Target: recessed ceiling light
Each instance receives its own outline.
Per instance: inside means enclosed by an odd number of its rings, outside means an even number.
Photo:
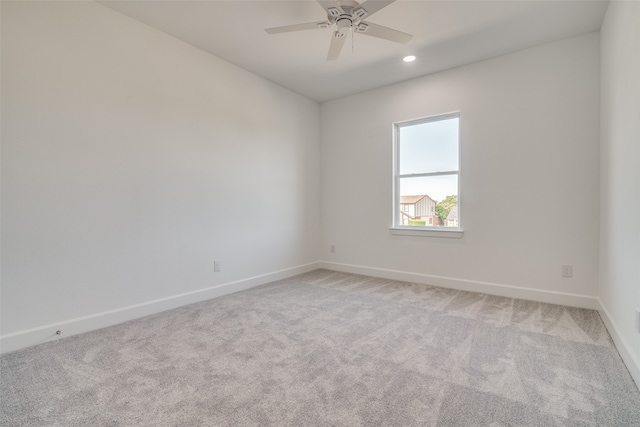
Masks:
[[[417,56],[411,55],[407,55],[409,56],[405,56],[403,59],[404,62],[409,63],[415,61],[416,57]]]

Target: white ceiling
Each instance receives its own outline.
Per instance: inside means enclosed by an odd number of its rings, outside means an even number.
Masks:
[[[500,55],[544,43],[599,30],[606,11],[607,1],[583,0],[522,0],[500,1],[473,0],[469,1],[398,0],[365,20],[414,35],[412,41],[404,45],[360,34],[348,39],[338,61],[326,61],[332,29],[323,29],[268,35],[265,28],[325,20],[326,13],[316,0],[273,1],[269,0],[184,0],[162,1],[157,0],[121,1],[107,0],[100,3],[318,102],[329,100]],[[418,59],[409,65],[400,59],[408,54],[416,55]]]

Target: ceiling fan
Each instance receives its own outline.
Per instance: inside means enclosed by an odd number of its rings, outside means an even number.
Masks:
[[[297,31],[335,27],[331,39],[327,60],[336,60],[339,56],[345,41],[348,32],[363,34],[399,43],[407,43],[413,36],[384,26],[365,21],[363,20],[397,0],[366,0],[361,4],[354,0],[317,0],[327,13],[327,19],[323,21],[298,24],[265,29],[268,34],[273,34]]]

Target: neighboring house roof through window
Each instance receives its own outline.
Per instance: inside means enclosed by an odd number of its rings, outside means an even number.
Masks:
[[[415,204],[426,197],[430,197],[426,195],[412,195],[410,196],[401,196],[400,199],[400,203],[403,204]]]

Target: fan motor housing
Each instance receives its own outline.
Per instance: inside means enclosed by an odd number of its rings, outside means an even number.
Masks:
[[[343,19],[348,19],[353,22],[359,19],[353,16],[353,10],[361,5],[357,2],[352,0],[338,0],[338,4],[339,8],[335,7],[328,8],[329,13],[327,17],[329,22],[333,24],[338,22]]]
[[[352,24],[352,20],[349,16],[341,15],[336,21],[337,27],[337,31],[342,34],[346,34],[350,29]]]

